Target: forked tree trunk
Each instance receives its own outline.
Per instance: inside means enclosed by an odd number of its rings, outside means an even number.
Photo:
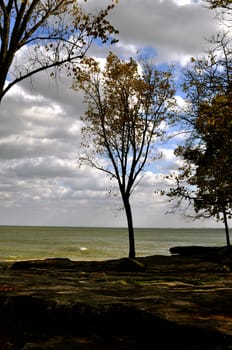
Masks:
[[[126,197],[128,196],[123,196],[123,201],[126,214],[128,227],[129,241],[129,257],[130,259],[134,259],[136,255],[135,252],[135,246],[134,231],[132,213],[129,198]]]

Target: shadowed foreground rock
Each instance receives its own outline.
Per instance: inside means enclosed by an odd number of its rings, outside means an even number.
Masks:
[[[232,257],[232,247],[225,246],[223,247],[217,247],[197,246],[178,246],[170,248],[170,252],[172,255],[176,255],[188,257],[199,257],[204,258],[208,260],[218,260],[218,261]]]
[[[125,259],[97,262],[76,262],[65,259],[48,259],[41,261],[20,262],[13,264],[1,264],[0,275],[0,350],[59,350],[86,349],[90,350],[105,349],[109,350],[124,349],[174,349],[182,350],[193,349],[232,349],[232,276],[230,255],[226,254],[223,258],[211,259],[206,257],[158,256],[139,258],[135,261]]]

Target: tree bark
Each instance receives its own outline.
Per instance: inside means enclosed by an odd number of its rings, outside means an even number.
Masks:
[[[0,105],[2,100],[2,99],[4,95],[4,88],[6,80],[7,73],[6,75],[5,70],[5,68],[3,73],[1,70],[0,75]],[[2,63],[0,61],[0,67]]]
[[[123,199],[123,201],[126,214],[128,227],[129,241],[129,258],[131,259],[135,259],[136,254],[135,253],[135,246],[134,231],[132,213],[129,198],[127,198],[124,194]]]
[[[225,209],[223,212],[223,219],[225,227],[226,237],[227,246],[230,247],[230,241],[229,230],[227,217]]]

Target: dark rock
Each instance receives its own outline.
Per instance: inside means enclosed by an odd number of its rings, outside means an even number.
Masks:
[[[121,259],[118,268],[118,270],[124,272],[140,272],[145,271],[145,267],[144,264],[134,259],[124,258],[126,259]]]
[[[46,258],[48,259],[40,260],[18,261],[14,263],[13,264],[11,267],[12,269],[16,269],[21,270],[19,269],[42,268],[71,268],[75,265],[74,264],[70,259],[66,258]]]
[[[198,257],[210,259],[216,259],[214,260],[225,258],[231,256],[232,256],[232,247],[222,246],[224,247],[218,247],[198,246],[178,246],[174,247],[170,247],[170,253],[173,255],[177,255],[187,257]]]

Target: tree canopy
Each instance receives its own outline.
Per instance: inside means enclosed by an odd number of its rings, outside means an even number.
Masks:
[[[137,183],[141,180],[140,176],[148,160],[154,160],[157,155],[155,143],[163,134],[162,123],[169,120],[169,109],[174,92],[172,85],[172,75],[170,71],[160,72],[148,63],[144,63],[139,74],[139,65],[135,60],[123,61],[111,52],[107,58],[105,67],[103,70],[96,61],[77,74],[77,78],[73,85],[74,89],[83,89],[87,106],[86,114],[82,118],[84,125],[82,130],[84,151],[82,161],[110,175],[111,178],[116,180],[122,199],[127,217],[129,237],[129,258],[135,258],[135,251],[133,221],[130,201],[130,197]]]
[[[231,0],[204,0],[209,4],[211,8],[219,8],[219,7],[228,9],[232,9],[232,5]]]
[[[232,57],[231,42],[227,37],[223,35],[216,42],[216,48],[210,51],[208,56],[200,59],[192,59],[191,64],[185,74],[186,77],[184,86],[187,96],[188,105],[182,116],[182,120],[187,124],[191,132],[185,143],[177,148],[176,154],[183,159],[184,164],[176,178],[177,182],[177,186],[171,189],[169,196],[187,200],[194,205],[196,217],[214,217],[218,220],[224,220],[227,237],[227,244],[230,245],[227,219],[231,217],[232,213],[232,102]]]
[[[232,1],[230,0],[205,0],[205,1],[209,6],[210,9],[215,10],[217,14],[217,18],[221,20],[225,26],[226,25],[229,28],[231,28],[232,22]]]
[[[107,15],[117,1],[112,1],[105,9],[101,9],[94,14],[89,13],[84,10],[83,2],[76,0],[26,0],[20,1],[14,0],[0,1],[0,101],[10,88],[17,83],[43,70],[51,68],[60,67],[66,65],[67,70],[71,69],[69,64],[73,62],[78,64],[85,55],[93,39],[99,38],[103,43],[116,40],[113,37],[117,32],[107,19]]]

